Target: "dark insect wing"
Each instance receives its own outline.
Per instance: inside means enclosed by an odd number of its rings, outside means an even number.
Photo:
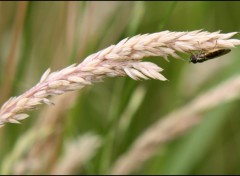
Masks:
[[[228,53],[232,50],[229,49],[221,49],[211,52],[206,53],[192,54],[190,57],[189,63],[190,62],[191,62],[195,64],[197,63],[201,63],[208,60],[213,59],[217,57],[219,57]]]
[[[232,50],[229,49],[219,49],[221,50],[217,50],[213,52],[206,53],[205,56],[206,58],[211,59],[218,57],[219,57],[228,53]]]

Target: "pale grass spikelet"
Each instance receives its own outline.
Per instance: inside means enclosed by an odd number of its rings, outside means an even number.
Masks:
[[[49,75],[51,70],[50,69],[49,67],[44,73],[41,78],[39,82],[40,83],[41,83],[47,79]]]
[[[13,123],[19,124],[21,123],[13,118],[9,118],[8,121],[8,122]]]
[[[179,59],[177,52],[192,53],[190,52],[206,50],[207,51],[214,49],[232,48],[240,44],[240,40],[230,38],[237,33],[233,32],[225,34],[219,31],[211,33],[206,31],[197,30],[190,32],[176,32],[164,31],[151,34],[147,34],[139,35],[121,40],[118,44],[109,46],[107,48],[90,55],[81,63],[71,65],[61,70],[50,73],[50,69],[46,70],[38,83],[33,87],[18,97],[11,98],[4,104],[0,110],[0,126],[3,126],[7,122],[16,122],[22,119],[17,119],[17,114],[22,114],[26,111],[31,110],[44,103],[50,105],[54,104],[48,99],[52,96],[64,94],[65,92],[80,89],[85,86],[102,81],[104,77],[128,76],[135,80],[156,79],[166,81],[167,79],[160,73],[163,69],[156,65],[150,62],[142,62],[143,57],[156,56],[160,56],[167,60],[168,55]]]
[[[55,105],[53,104],[55,103],[50,100],[46,98],[45,98],[41,101],[44,101],[42,102],[48,105]]]
[[[30,116],[27,114],[18,114],[14,116],[14,119],[21,120],[25,119],[26,118]]]

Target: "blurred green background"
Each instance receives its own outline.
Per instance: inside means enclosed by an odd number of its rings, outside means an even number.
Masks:
[[[188,64],[189,54],[180,54],[185,61],[172,58],[167,62],[159,57],[145,58],[157,64],[164,69],[163,74],[170,81],[164,82],[155,80],[141,81],[135,81],[127,77],[109,78],[101,83],[86,87],[79,91],[56,100],[56,110],[45,105],[39,109],[30,113],[31,117],[23,121],[21,125],[9,124],[0,129],[0,159],[1,173],[19,173],[15,170],[24,169],[23,173],[51,173],[52,169],[64,152],[66,141],[74,141],[80,136],[90,132],[99,137],[101,143],[89,160],[81,164],[73,173],[84,174],[98,174],[109,173],[113,164],[122,154],[126,152],[138,136],[159,119],[188,103],[200,94],[214,87],[235,75],[240,73],[240,64],[239,60],[240,48],[235,48],[229,55],[200,64]],[[220,30],[224,33],[238,31],[240,30],[240,2],[219,2],[215,1],[183,2],[146,2],[142,1],[130,2],[89,2],[0,2],[0,76],[1,104],[10,97],[19,95],[36,84],[46,69],[59,70],[73,63],[79,63],[87,56],[121,40],[121,39],[139,34],[159,32],[164,30],[175,31],[189,31],[201,29],[211,32]],[[239,100],[230,103],[219,106],[201,115],[206,116],[200,124],[192,129],[186,134],[164,145],[164,150],[159,148],[159,152],[134,173],[143,174],[240,174],[240,135]],[[119,132],[119,125],[122,119],[126,119],[126,124]],[[35,161],[41,160],[36,169],[31,159]],[[26,170],[22,165],[23,161],[28,161]],[[35,135],[32,139],[29,134]],[[79,149],[79,153],[85,153]],[[234,37],[239,38],[239,34]]]

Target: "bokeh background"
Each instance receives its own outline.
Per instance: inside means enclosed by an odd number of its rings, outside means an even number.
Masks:
[[[7,174],[19,173],[28,174],[36,173],[45,174],[63,173],[84,174],[99,174],[110,173],[112,167],[119,157],[126,152],[134,141],[147,129],[158,120],[188,103],[200,94],[215,87],[228,79],[240,73],[240,48],[236,47],[230,54],[201,64],[188,64],[189,54],[181,54],[182,60],[170,58],[170,63],[159,57],[145,58],[159,65],[164,69],[163,74],[170,81],[164,82],[155,80],[141,81],[135,81],[127,77],[109,78],[103,82],[86,87],[81,90],[57,97],[52,99],[57,104],[53,107],[41,106],[38,110],[30,112],[30,118],[23,120],[21,125],[9,124],[0,129],[0,174]],[[116,43],[126,37],[130,37],[138,34],[151,33],[165,30],[176,31],[190,31],[200,29],[212,32],[220,30],[225,33],[239,31],[240,2],[219,2],[215,1],[183,2],[146,2],[142,1],[130,2],[39,2],[0,2],[0,100],[1,104],[12,96],[19,95],[36,84],[46,69],[59,70],[73,63],[79,63],[88,55]],[[240,168],[240,120],[239,99],[229,103],[218,106],[202,114],[204,120],[183,135],[159,147],[159,151],[141,167],[132,172],[138,174],[240,174]],[[239,34],[234,37],[239,38]]]

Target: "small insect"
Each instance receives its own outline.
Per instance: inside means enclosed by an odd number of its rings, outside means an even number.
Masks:
[[[195,64],[197,63],[201,63],[208,60],[213,59],[217,57],[219,57],[228,53],[232,50],[229,49],[218,49],[220,50],[216,50],[211,52],[204,53],[206,52],[201,52],[197,54],[192,54],[190,57],[189,63],[190,62],[191,62]]]

